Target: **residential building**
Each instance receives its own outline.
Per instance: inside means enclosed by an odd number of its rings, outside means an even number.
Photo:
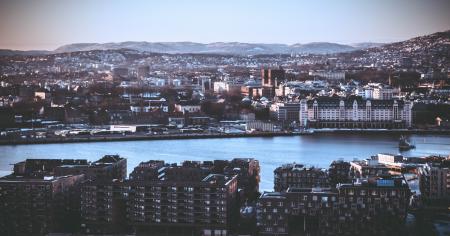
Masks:
[[[211,173],[211,169],[198,166],[191,167],[187,166],[166,165],[162,167],[160,162],[141,163],[132,173],[133,178],[129,182],[128,211],[130,224],[139,232],[169,232],[173,234],[185,234],[224,236],[230,234],[234,224],[233,219],[239,211],[237,203],[238,177]]]
[[[329,179],[330,183],[330,186],[334,188],[337,184],[342,183],[347,183],[351,182],[350,173],[350,163],[342,160],[338,160],[332,162],[328,170]]]
[[[289,231],[288,230],[288,214],[289,210],[288,210],[286,205],[287,203],[285,193],[273,192],[264,192],[258,200],[257,207],[257,225],[259,229],[259,235],[265,236],[266,235],[280,236],[284,235],[288,235]]]
[[[410,190],[404,179],[399,177],[355,179],[353,183],[338,184],[336,188],[290,188],[285,192],[266,192],[262,194],[257,203],[257,224],[260,235],[391,235],[404,233],[404,227],[410,195]]]
[[[281,192],[293,187],[298,188],[328,187],[329,185],[328,176],[326,172],[321,169],[313,167],[307,167],[301,164],[291,163],[293,164],[286,164],[274,170],[274,188],[276,192]]]
[[[440,163],[427,163],[418,169],[418,173],[419,177],[420,191],[424,199],[433,201],[434,200],[450,200],[450,163],[445,161]]]
[[[86,179],[97,180],[108,180],[117,179],[121,180],[126,178],[127,174],[127,163],[126,159],[117,155],[106,155],[100,159],[96,161],[91,163],[75,164],[67,164],[59,165],[55,167],[54,171],[56,176],[72,175],[85,174]]]
[[[81,184],[84,179],[84,175],[50,176],[44,176],[37,174],[22,175],[18,173],[13,174],[0,178],[0,235],[45,235],[52,232],[77,232],[79,228],[79,214],[80,202],[79,193]]]
[[[129,231],[129,226],[127,222],[127,203],[129,190],[129,186],[122,180],[89,180],[84,183],[81,190],[81,224],[80,224],[82,232],[88,234],[105,234],[124,233]]]

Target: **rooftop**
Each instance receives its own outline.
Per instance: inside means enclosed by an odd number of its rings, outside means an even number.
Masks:
[[[286,199],[286,197],[284,193],[278,192],[264,192],[260,197],[260,199]]]

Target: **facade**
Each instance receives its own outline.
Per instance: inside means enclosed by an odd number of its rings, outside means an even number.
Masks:
[[[265,132],[273,132],[277,130],[277,127],[272,122],[268,122],[259,120],[256,120],[252,121],[247,121],[246,124],[246,130],[252,131],[250,130]]]
[[[84,201],[81,197],[85,193],[86,183],[96,182],[99,189],[106,189],[105,184],[115,179],[123,180],[126,176],[126,160],[116,155],[107,155],[92,163],[82,159],[30,159],[14,164],[14,173],[0,179],[0,222],[0,235],[42,235],[54,232],[78,232],[80,228],[80,216],[86,208],[92,210],[91,205],[103,202],[104,206],[96,209],[95,214],[102,215],[100,219],[109,219],[108,210],[112,202],[106,198],[111,196],[101,190],[96,193],[95,198]]]
[[[294,164],[286,164],[282,166],[275,169],[274,174],[274,188],[276,192],[286,191],[289,188],[304,188],[325,187],[329,187],[328,176],[326,172],[318,168],[311,167],[307,167],[301,164],[292,163]]]
[[[199,103],[184,101],[183,101],[176,104],[175,105],[175,111],[178,112],[182,112],[183,114],[186,112],[192,113],[196,113],[201,111],[201,106]]]
[[[388,86],[378,86],[380,87],[375,87],[373,90],[373,99],[382,100],[391,100],[393,97],[394,90],[392,87]]]
[[[277,69],[261,69],[262,90],[262,97],[265,97],[271,99],[275,96],[275,88],[279,86],[279,84],[285,80],[285,71],[281,68]]]
[[[242,96],[253,98],[251,97],[262,97],[262,89],[260,84],[246,84],[242,86],[241,85],[240,92]]]
[[[362,88],[358,89],[358,93],[366,99],[385,100],[389,100],[393,99],[393,98],[395,91],[393,87],[379,83],[368,83],[367,85]]]
[[[79,206],[80,208],[79,193],[81,184],[84,179],[84,175],[72,175],[56,177],[50,176],[31,175],[27,176],[13,174],[0,178],[0,235],[45,235],[51,232],[77,232],[79,228]]]
[[[385,164],[389,164],[398,163],[403,161],[403,157],[402,155],[398,155],[383,153],[379,153],[378,155],[377,153],[376,159],[377,159],[379,163]]]
[[[153,160],[141,163],[133,170],[128,180],[98,180],[86,182],[83,186],[81,194],[81,226],[84,233],[108,234],[133,232],[140,233],[151,232],[157,235],[229,235],[236,225],[239,214],[239,204],[249,199],[256,199],[259,188],[259,162],[251,158],[237,158],[230,161],[222,160],[200,162],[194,161],[186,161],[179,165],[166,163],[160,160]]]
[[[285,193],[273,192],[264,192],[258,200],[257,207],[257,226],[259,229],[259,235],[271,235],[275,236],[288,235],[288,213],[289,211],[286,206],[287,202],[286,200],[287,198]]]
[[[390,177],[384,178],[374,177],[376,178],[357,179],[351,184],[342,184],[337,187],[339,194],[339,206],[342,211],[339,217],[339,227],[338,234],[345,235],[358,235],[362,234],[369,235],[390,235],[394,234],[401,235],[401,231],[406,219],[411,193],[409,187],[403,177]]]
[[[420,190],[423,197],[427,200],[450,200],[450,166],[448,162],[444,162],[442,163],[428,163],[419,168],[418,175],[419,173],[419,178]]]
[[[227,175],[237,175],[238,179],[238,188],[243,191],[244,199],[240,200],[255,200],[255,196],[259,194],[260,170],[259,161],[255,159],[251,158],[235,158],[228,162],[223,172]],[[216,161],[214,166],[220,166],[218,161]]]
[[[125,233],[129,228],[127,222],[127,211],[128,187],[122,180],[88,180],[83,185],[81,189],[81,232],[88,234],[102,234]]]
[[[286,122],[291,122],[296,121],[296,123],[299,119],[300,105],[299,103],[292,102],[290,103],[276,103],[272,104],[270,110],[272,118],[276,119],[277,121]]]
[[[304,99],[300,101],[300,125],[304,127],[325,128],[407,128],[412,126],[412,102],[396,100],[364,100],[360,97],[351,97],[344,99],[337,97],[319,97],[311,100]]]
[[[370,159],[365,159],[367,160],[355,161],[350,162],[350,177],[355,178],[363,178],[375,176],[385,176],[390,175],[389,170],[389,168],[385,165],[378,162],[378,160]]]
[[[190,232],[195,235],[210,235],[221,236],[228,235],[233,225],[233,214],[238,213],[237,196],[237,176],[228,176],[221,174],[211,174],[208,169],[194,167],[170,166],[159,167],[158,163],[151,165],[147,163],[141,163],[147,167],[140,166],[132,173],[133,177],[128,184],[130,189],[128,206],[129,222],[138,231],[164,232],[168,231],[174,234],[185,232]],[[150,173],[158,173],[157,177]],[[143,172],[146,176],[140,176]],[[142,171],[146,168],[151,170]]]
[[[342,183],[347,183],[351,182],[350,175],[350,163],[342,160],[337,160],[339,161],[333,161],[330,166],[328,170],[329,179],[330,181],[330,186],[334,188],[337,184]]]
[[[257,203],[257,225],[259,229],[259,235],[384,235],[401,234],[406,217],[410,194],[409,188],[402,178],[372,178],[368,179],[358,179],[351,183],[338,185],[336,189],[298,188],[290,188],[285,192],[263,193]]]

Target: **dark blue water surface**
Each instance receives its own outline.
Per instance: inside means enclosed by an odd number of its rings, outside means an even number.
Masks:
[[[187,160],[200,160],[231,159],[237,157],[251,157],[259,160],[261,167],[261,190],[273,190],[273,169],[285,163],[293,162],[327,168],[332,160],[340,159],[349,160],[367,158],[378,153],[399,153],[398,146],[399,136],[386,134],[359,134],[355,135],[341,134],[315,134],[307,136],[299,136],[260,138],[199,139],[183,140],[136,141],[116,142],[77,143],[57,144],[17,145],[0,146],[0,174],[4,175],[9,173],[12,169],[11,164],[30,158],[73,158],[95,160],[106,154],[118,154],[128,159],[128,174],[139,162],[153,159],[164,160],[172,163]],[[412,135],[408,137],[412,143],[416,145],[416,149],[401,153],[407,157],[418,157],[435,154],[448,156],[450,152],[450,136],[440,135]]]

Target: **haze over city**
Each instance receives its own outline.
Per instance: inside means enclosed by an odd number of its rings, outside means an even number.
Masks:
[[[0,0],[0,236],[28,235],[241,236],[423,236],[442,236],[450,234],[450,0],[147,0]]]
[[[404,40],[418,36],[450,29],[450,2],[446,0],[423,1],[419,0],[404,0],[392,1],[388,0],[370,1],[347,0],[343,1],[322,0],[318,1],[255,1],[208,1],[204,0],[186,1],[126,1],[118,0],[108,1],[68,0],[64,1],[48,0],[37,1],[15,0],[0,0],[0,48],[20,50],[52,50],[65,44],[76,43],[98,43],[132,41],[167,42],[189,41],[202,43],[223,42],[282,43],[287,44],[317,42],[353,43],[368,42],[391,42]]]

